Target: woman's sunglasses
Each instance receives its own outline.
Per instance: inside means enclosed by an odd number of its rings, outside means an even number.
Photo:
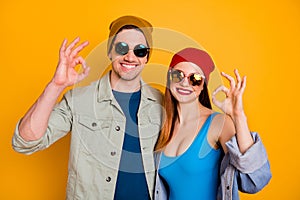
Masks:
[[[146,56],[149,52],[149,48],[142,44],[139,44],[134,47],[133,51],[135,55],[136,56],[141,58]],[[124,42],[119,42],[115,44],[115,52],[120,55],[126,55],[129,51],[130,50],[128,44]]]
[[[201,85],[202,81],[206,78],[202,75],[197,73],[193,73],[188,76],[185,75],[183,71],[175,69],[170,69],[169,71],[170,79],[172,82],[177,83],[181,82],[186,77],[188,78],[189,84],[193,86],[197,86]]]

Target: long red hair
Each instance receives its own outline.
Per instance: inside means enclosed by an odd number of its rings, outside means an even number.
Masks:
[[[168,72],[167,75],[167,85],[165,90],[164,107],[164,108],[166,112],[166,119],[164,123],[160,134],[155,147],[155,151],[162,151],[165,147],[170,141],[173,135],[175,123],[178,118],[178,112],[177,108],[178,102],[172,94],[169,88],[170,88],[170,72]],[[206,83],[204,81],[203,89],[199,97],[199,102],[204,106],[211,109],[212,108]]]

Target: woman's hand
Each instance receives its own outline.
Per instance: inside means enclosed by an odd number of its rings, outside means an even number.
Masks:
[[[76,39],[67,46],[67,39],[64,40],[60,48],[59,55],[59,62],[54,76],[52,79],[52,83],[59,87],[65,88],[66,87],[74,85],[74,84],[79,82],[84,79],[88,75],[90,68],[86,66],[86,63],[84,59],[80,56],[78,56],[79,52],[83,49],[89,44],[87,40],[76,47],[76,46],[80,40],[78,36]],[[83,70],[81,73],[78,73],[75,68],[77,65],[81,65]]]
[[[220,108],[223,112],[227,114],[231,117],[233,121],[236,121],[236,118],[243,116],[244,116],[243,104],[242,100],[242,96],[244,92],[246,85],[246,77],[245,75],[242,79],[240,76],[237,69],[234,70],[234,71],[236,78],[236,82],[234,78],[227,74],[223,72],[220,74],[224,77],[230,82],[230,87],[229,89],[227,88],[223,85],[219,86],[213,93],[212,96],[212,100],[215,105]],[[220,92],[224,92],[226,96],[225,100],[221,102],[216,99],[216,95]]]

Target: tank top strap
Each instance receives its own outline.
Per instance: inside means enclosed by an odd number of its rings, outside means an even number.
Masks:
[[[208,131],[208,130],[213,119],[217,114],[220,114],[217,112],[213,112],[215,113],[210,114],[207,119],[206,119],[204,123],[199,131],[199,132],[196,139],[198,139],[198,137],[202,137],[207,135]]]
[[[208,142],[207,137],[208,131],[210,127],[212,121],[214,117],[218,114],[220,113],[216,112],[213,112],[215,113],[210,114],[204,123],[199,132],[194,142],[195,147],[194,151],[195,150],[199,151],[197,153],[200,159],[204,157],[212,150],[214,150]]]

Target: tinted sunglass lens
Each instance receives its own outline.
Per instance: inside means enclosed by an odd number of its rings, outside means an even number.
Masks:
[[[120,54],[121,55],[126,55],[128,53],[129,49],[128,45],[127,44],[123,42],[120,42],[115,45],[115,49],[116,53]]]
[[[141,44],[137,45],[134,49],[134,54],[138,57],[144,57],[148,54],[149,48],[148,48],[145,46]]]
[[[190,76],[189,81],[190,79],[190,84],[193,86],[199,86],[200,85],[202,80],[202,76],[198,74],[194,74]]]
[[[134,49],[134,54],[138,57],[145,57],[148,53],[148,49],[136,49],[135,51]]]
[[[184,76],[183,72],[176,70],[172,70],[171,73],[171,80],[176,83],[180,82],[184,77]]]

